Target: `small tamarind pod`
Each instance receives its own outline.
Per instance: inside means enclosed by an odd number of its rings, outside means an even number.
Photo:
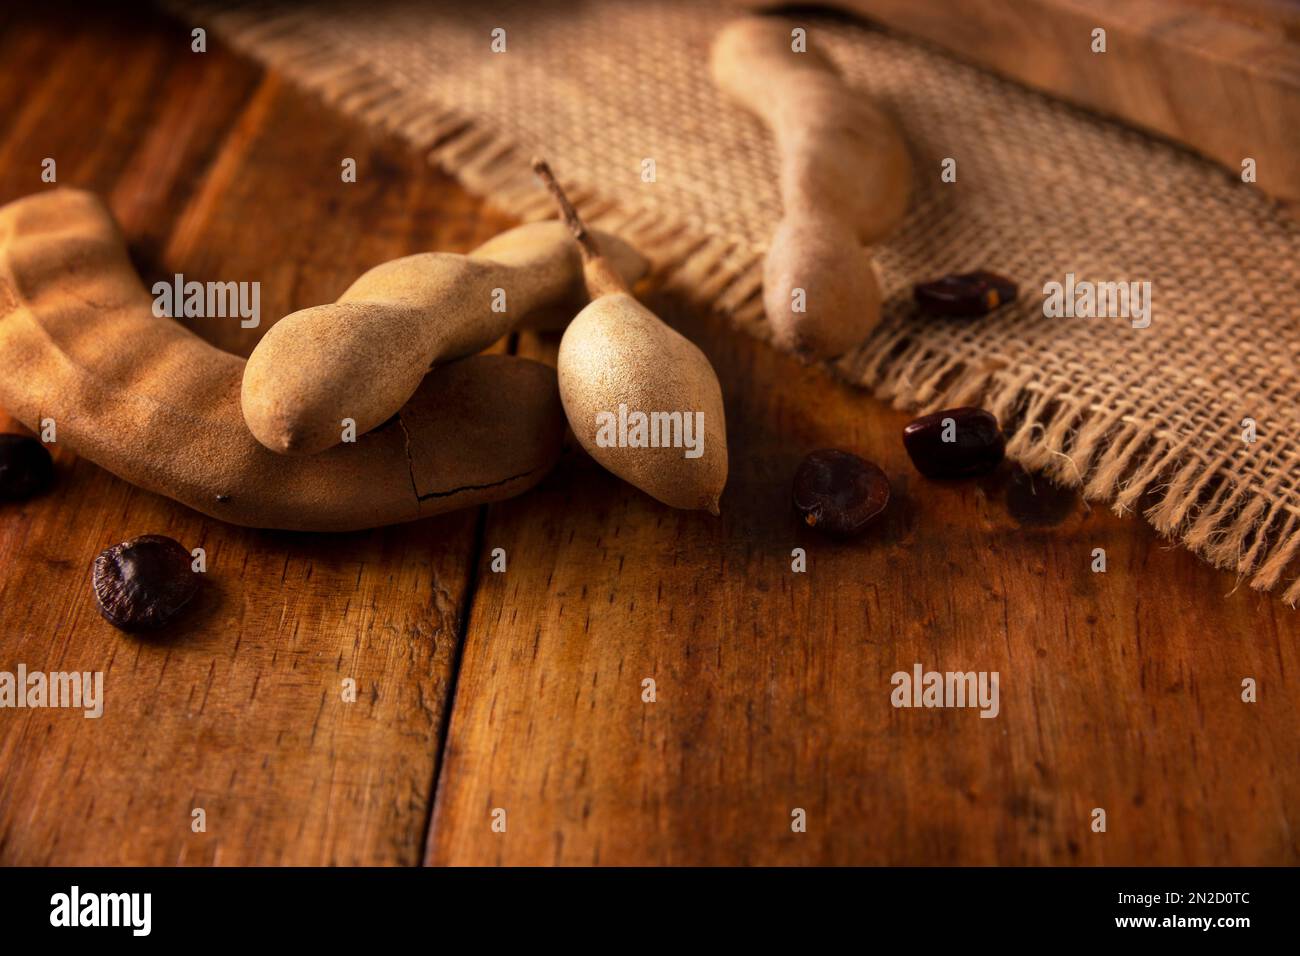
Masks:
[[[567,326],[556,358],[561,398],[570,426],[584,449],[605,468],[664,503],[676,508],[708,510],[716,516],[728,469],[725,418],[720,385],[711,364],[699,348],[663,322],[630,294],[628,287],[579,216],[543,160],[535,159],[532,166],[554,197],[564,220],[578,242],[590,302]],[[628,429],[629,441],[623,442],[624,423],[637,413],[645,415],[644,443],[636,442],[636,423]]]
[[[265,448],[250,435],[239,406],[245,361],[208,344],[175,321],[154,317],[151,298],[133,268],[112,215],[94,194],[60,187],[0,207],[0,404],[30,428],[51,417],[58,423],[58,443],[133,483],[233,524],[290,530],[329,531],[375,527],[507,498],[536,485],[558,459],[565,423],[554,371],[538,362],[498,355],[468,357],[436,369],[388,423],[351,442],[310,457],[281,456]]]
[[[559,222],[525,224],[497,236],[469,254],[429,253],[407,256],[377,265],[356,279],[336,302],[304,309],[282,318],[268,330],[249,358],[242,383],[241,404],[246,423],[258,441],[275,452],[290,454],[313,454],[340,443],[343,419],[351,419],[360,435],[388,420],[413,393],[433,366],[478,352],[525,323],[537,310],[566,306],[568,316],[577,308],[582,296],[581,262],[575,243]],[[613,236],[602,236],[621,275],[633,282],[646,272],[647,262],[628,244]]]
[[[776,344],[805,358],[830,359],[861,343],[880,319],[881,293],[870,256],[863,246],[879,240],[897,226],[906,212],[913,180],[910,159],[898,126],[862,93],[846,86],[830,61],[816,51],[794,52],[788,22],[756,15],[731,22],[714,39],[710,66],[715,83],[742,106],[762,119],[773,133],[780,158],[780,188],[784,213],[765,258],[763,299]]]

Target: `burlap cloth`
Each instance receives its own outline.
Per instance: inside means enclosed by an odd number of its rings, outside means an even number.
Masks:
[[[1285,601],[1300,599],[1292,561],[1300,547],[1300,408],[1300,230],[1253,187],[1181,149],[955,62],[930,48],[842,20],[801,17],[811,40],[899,119],[916,162],[918,190],[908,222],[875,252],[888,300],[885,320],[870,340],[833,370],[901,406],[927,408],[982,403],[1009,427],[1012,457],[1123,512],[1140,507],[1155,527],[1261,590],[1286,579]],[[591,221],[627,235],[656,260],[660,280],[712,305],[751,335],[767,336],[759,296],[761,254],[780,213],[773,145],[761,123],[728,103],[709,81],[706,52],[728,9],[674,1],[438,5],[378,1],[250,6],[183,4],[184,15],[368,122],[399,134],[470,188],[521,218],[549,217],[553,208],[525,165],[534,151],[547,155]],[[1019,303],[975,322],[921,319],[910,304],[915,281],[979,267],[1002,271],[1022,284]],[[1152,282],[1151,327],[1137,330],[1123,318],[1045,318],[1041,287],[1069,273],[1089,280]],[[956,184],[939,182],[944,157],[958,159]],[[506,53],[491,52],[491,33],[505,28]],[[1255,419],[1259,439],[1245,443],[1242,420]],[[642,181],[643,159],[655,160],[655,182]]]

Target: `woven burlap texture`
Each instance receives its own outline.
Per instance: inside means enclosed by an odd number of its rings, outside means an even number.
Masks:
[[[1293,560],[1300,549],[1300,321],[1300,230],[1255,189],[1187,152],[956,62],[932,49],[838,18],[796,20],[852,83],[897,117],[914,157],[919,187],[907,223],[874,251],[887,299],[885,320],[869,340],[832,370],[900,406],[927,410],[978,402],[993,411],[1010,431],[1010,456],[1123,512],[1141,508],[1154,526],[1258,589],[1286,580],[1285,601],[1300,599]],[[656,260],[658,280],[709,304],[749,333],[767,337],[759,296],[762,253],[780,214],[774,145],[761,123],[729,103],[708,79],[708,44],[731,11],[706,4],[671,2],[441,6],[379,0],[363,3],[214,6],[186,3],[177,9],[352,114],[403,137],[470,188],[521,219],[549,217],[553,207],[526,167],[530,154],[546,154],[591,222],[626,235]],[[913,282],[973,268],[990,268],[1020,281],[1021,301],[982,320],[923,320],[910,305]],[[1137,329],[1125,318],[1047,318],[1041,289],[1069,274],[1092,281],[1150,281],[1151,326]],[[957,182],[940,182],[941,162],[956,159]],[[1256,441],[1243,441],[1246,417],[1256,421]],[[504,30],[505,52],[492,49],[496,29]],[[1090,69],[1086,46],[1072,69]],[[645,181],[645,160],[654,160],[654,180]]]

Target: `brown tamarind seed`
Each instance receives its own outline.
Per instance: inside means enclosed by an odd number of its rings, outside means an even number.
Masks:
[[[48,451],[41,442],[31,436],[5,433],[0,435],[0,500],[22,500],[44,491],[52,484],[54,476],[53,461]]]
[[[984,315],[1015,299],[1018,294],[1018,287],[1014,281],[998,274],[986,271],[975,271],[968,273],[953,275],[915,285],[914,297],[919,306],[926,311],[937,315],[970,317]]]
[[[919,417],[903,429],[903,443],[915,466],[925,477],[943,479],[972,477],[990,471],[1002,461],[1005,451],[1005,440],[996,417],[984,409],[969,407],[958,407]]]
[[[178,542],[166,535],[146,534],[116,545],[102,552],[94,561],[92,584],[101,614],[115,627],[128,631],[158,628],[170,622],[193,597],[198,589],[198,574],[192,570],[190,553]]]
[[[836,537],[851,537],[860,534],[871,520],[883,511],[890,497],[890,487],[887,477],[877,465],[849,452],[833,449],[813,451],[802,462],[796,472],[793,485],[793,504],[807,525]]]

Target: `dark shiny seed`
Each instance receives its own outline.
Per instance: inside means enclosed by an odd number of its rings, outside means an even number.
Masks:
[[[933,281],[917,284],[914,288],[914,298],[924,311],[943,316],[977,316],[986,314],[1015,299],[1019,293],[1015,281],[988,271],[976,271],[969,273],[947,276]]]
[[[193,597],[198,588],[198,574],[191,569],[191,554],[178,542],[166,536],[149,534],[140,536],[107,549],[96,558],[93,567],[93,588],[101,613],[114,626],[126,631],[158,628],[170,622]]]
[[[856,455],[838,450],[828,449],[813,452],[804,459],[796,472],[793,487],[793,500],[795,509],[809,526],[836,537],[850,537],[860,534],[869,522],[885,508],[891,494],[887,477],[878,466]]]
[[[904,428],[903,443],[915,466],[924,476],[941,479],[969,477],[985,473],[996,467],[1004,457],[1005,441],[996,418],[985,409],[962,407],[941,411],[918,418]]]
[[[21,500],[43,492],[52,484],[54,476],[53,461],[48,451],[41,442],[30,436],[15,434],[0,434],[0,500]]]

